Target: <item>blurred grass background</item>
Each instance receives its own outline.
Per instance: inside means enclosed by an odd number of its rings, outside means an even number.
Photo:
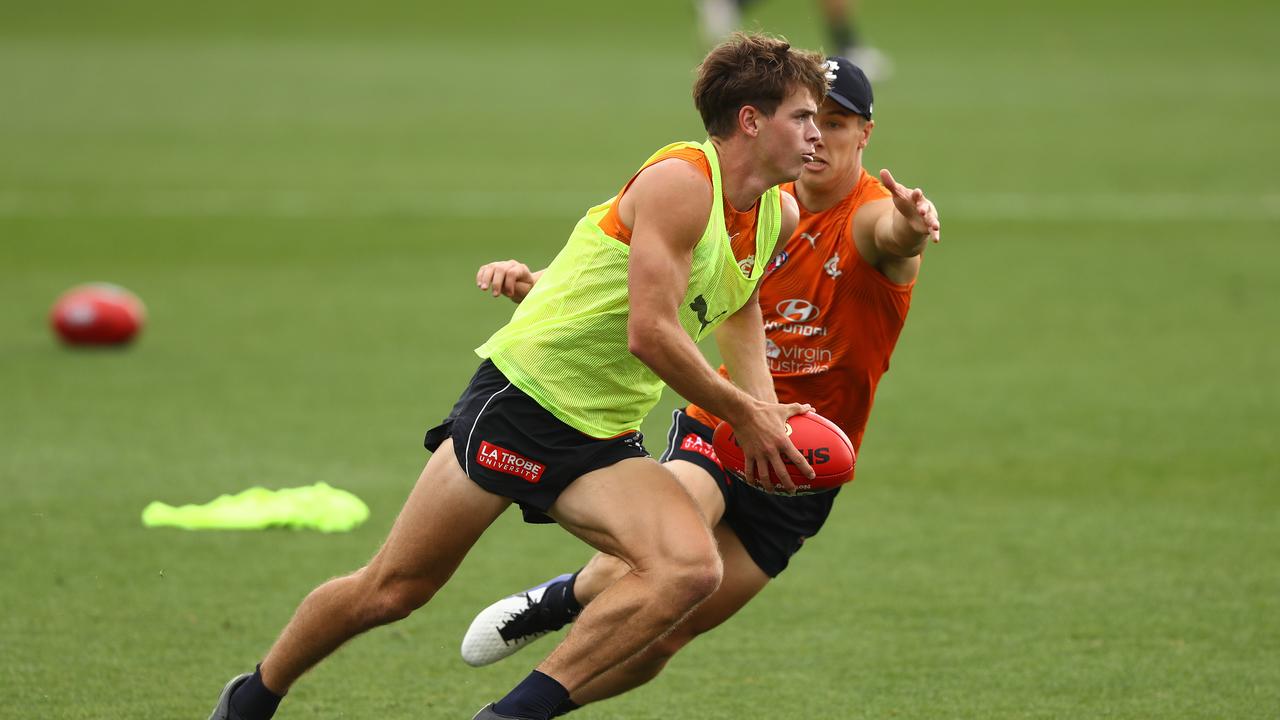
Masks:
[[[205,717],[225,679],[256,662],[303,595],[321,580],[357,567],[377,548],[425,458],[420,434],[447,411],[477,364],[472,352],[511,310],[473,289],[474,267],[493,258],[548,262],[584,207],[613,193],[650,151],[674,139],[702,137],[688,94],[700,48],[690,3],[310,3],[61,2],[0,5],[0,528],[0,718]],[[778,582],[726,627],[692,645],[653,686],[579,713],[584,718],[1274,718],[1280,715],[1280,385],[1276,319],[1280,314],[1279,53],[1273,48],[1280,7],[1262,2],[863,3],[864,34],[893,58],[897,72],[876,88],[877,127],[866,163],[926,189],[942,210],[945,243],[930,250],[908,324],[877,403],[854,483],[829,523]],[[419,615],[354,642],[297,686],[279,717],[465,718],[526,674],[539,652],[482,671],[463,667],[455,648],[474,611],[496,597],[582,563],[586,548],[555,528],[524,526],[510,513],[481,541],[452,583]],[[286,488],[321,480],[357,493],[372,506],[371,521],[352,534],[148,532],[138,520],[147,501],[200,502],[256,484]],[[122,351],[71,352],[52,341],[45,313],[62,289],[91,279],[122,283],[147,301],[151,321],[137,345]],[[816,2],[763,0],[748,13],[749,23],[814,48],[825,42]],[[671,396],[646,426],[651,452],[660,453]]]

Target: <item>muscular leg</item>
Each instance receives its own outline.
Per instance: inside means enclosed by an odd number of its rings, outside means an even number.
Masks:
[[[600,594],[586,608],[562,643],[537,668],[572,692],[605,671],[638,653],[667,631],[716,590],[721,578],[721,567],[714,540],[696,506],[667,469],[649,459],[629,459],[579,478],[561,496],[549,512],[561,525],[601,551],[622,559],[630,570]]]
[[[671,460],[662,465],[674,473],[686,491],[692,496],[707,527],[714,527],[723,515],[725,509],[723,497],[716,485],[716,480],[698,465],[684,460]],[[630,571],[630,566],[616,557],[599,551],[580,572],[574,584],[574,596],[584,607],[608,587]]]
[[[381,549],[365,567],[350,575],[328,581],[306,596],[260,666],[264,684],[280,696],[303,674],[352,637],[377,626],[401,619],[426,603],[447,580],[482,533],[511,501],[484,491],[467,478],[456,459],[450,439],[445,441],[429,460]]]
[[[736,535],[722,522],[717,526],[715,534],[723,560],[724,576],[719,589],[668,635],[622,665],[614,668],[571,694],[571,698],[577,705],[584,705],[621,694],[646,683],[658,675],[672,656],[697,636],[722,624],[744,606],[766,586],[770,579],[752,560]]]

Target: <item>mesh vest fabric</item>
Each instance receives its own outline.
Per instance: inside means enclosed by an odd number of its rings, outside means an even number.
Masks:
[[[659,400],[664,382],[628,350],[628,246],[604,233],[599,226],[613,199],[590,209],[578,223],[568,241],[515,312],[510,322],[476,350],[478,356],[491,359],[510,381],[563,422],[592,437],[604,438],[638,430],[642,420]],[[734,258],[724,220],[724,203],[718,159],[713,143],[675,143],[656,152],[640,170],[671,149],[696,146],[707,155],[712,173],[713,208],[702,236],[694,249],[688,287],[678,312],[679,323],[694,342],[700,341],[746,303],[769,262],[759,260],[745,277]],[[780,195],[777,187],[769,189],[760,199],[755,258],[771,259],[781,227]]]

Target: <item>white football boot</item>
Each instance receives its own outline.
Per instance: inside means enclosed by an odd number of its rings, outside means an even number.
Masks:
[[[466,635],[462,635],[462,660],[473,667],[481,667],[515,655],[516,651],[546,634],[555,632],[569,623],[556,623],[540,604],[548,586],[574,577],[572,573],[566,573],[539,585],[503,598],[482,610],[471,623]]]
[[[540,605],[548,586],[570,578],[573,574],[564,574],[525,591],[504,598],[488,606],[474,618],[461,643],[461,654],[464,661],[474,667],[486,666],[508,657],[537,639],[564,626],[566,622],[556,623]]]

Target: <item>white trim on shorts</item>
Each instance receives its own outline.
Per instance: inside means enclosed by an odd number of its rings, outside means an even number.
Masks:
[[[472,438],[476,427],[481,417],[488,406],[497,395],[512,387],[512,383],[509,381],[505,387],[497,391],[490,396],[477,414],[472,426],[469,432],[464,452],[465,463],[464,468],[464,473],[470,478],[470,461],[471,455],[470,450]]]
[[[677,433],[678,422],[681,412],[680,408],[672,411],[672,422],[668,437],[668,443],[666,449],[658,461],[663,464],[668,461],[674,449],[675,436]]]

